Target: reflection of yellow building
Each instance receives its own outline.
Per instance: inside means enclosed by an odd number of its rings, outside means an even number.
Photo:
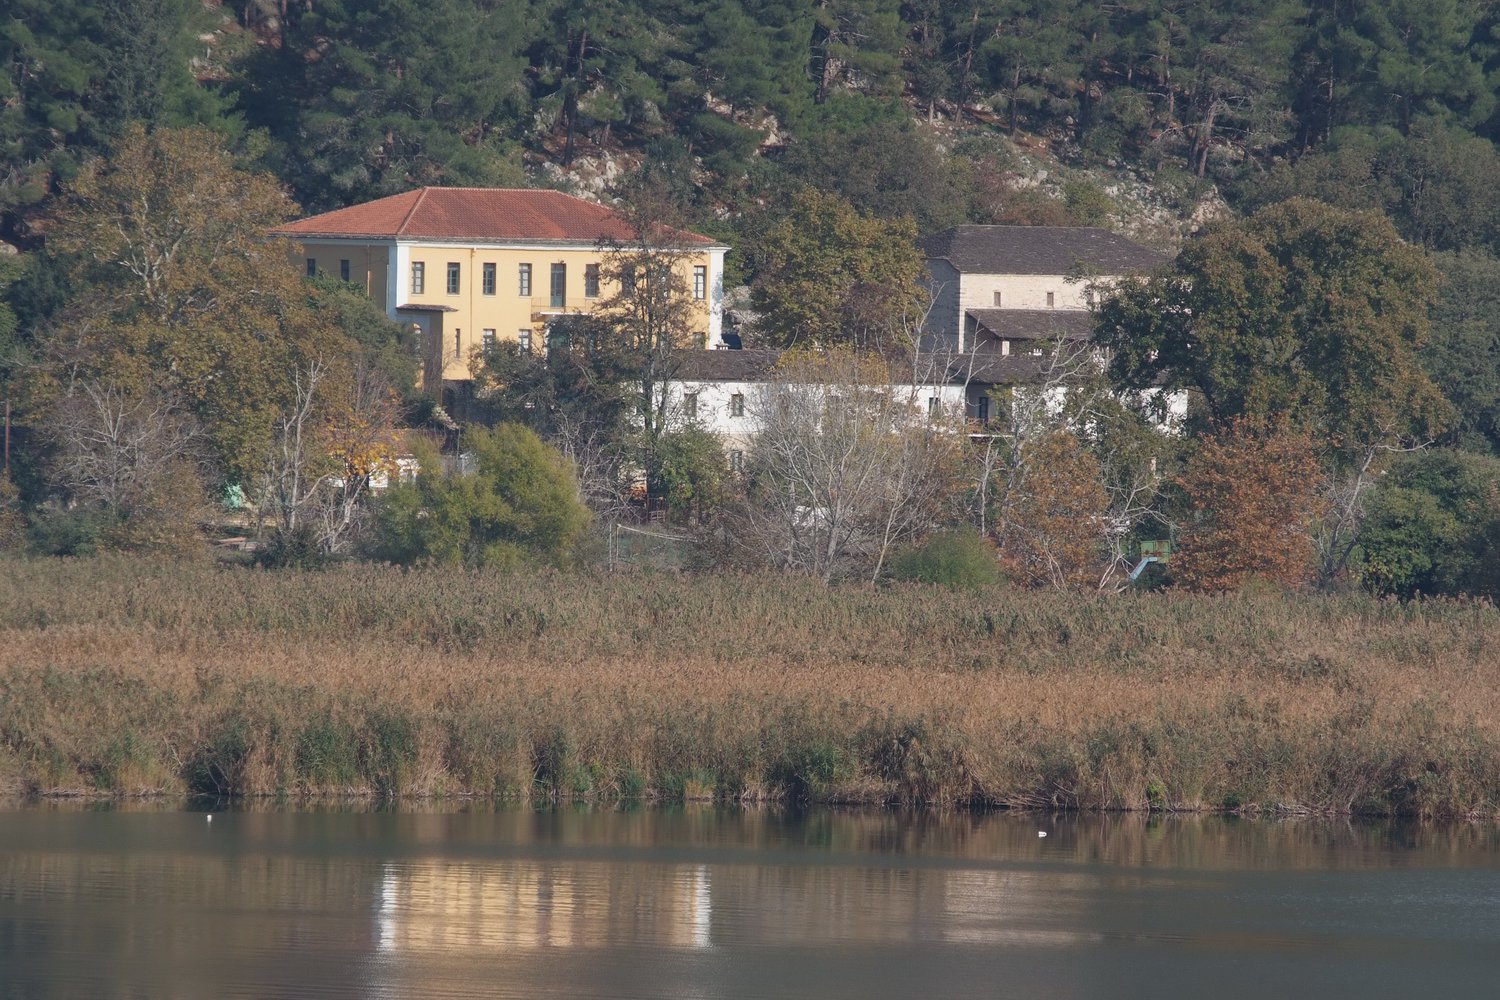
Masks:
[[[380,891],[378,942],[382,950],[401,953],[526,950],[548,948],[586,949],[646,941],[661,947],[707,948],[711,913],[708,872],[701,866],[656,867],[609,863],[496,862],[479,865],[439,861],[387,864]]]
[[[601,271],[608,247],[629,248],[637,236],[627,219],[616,211],[557,192],[545,190],[428,187],[295,221],[272,231],[298,241],[297,264],[306,273],[334,276],[364,288],[392,319],[419,329],[425,378],[431,382],[470,380],[469,358],[488,342],[509,341],[540,345],[550,320],[591,311],[615,291]],[[708,348],[722,345],[723,260],[728,248],[696,233],[680,232],[672,241],[683,248],[681,282],[700,306],[701,333]]]

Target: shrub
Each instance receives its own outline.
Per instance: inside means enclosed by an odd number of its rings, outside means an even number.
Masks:
[[[570,563],[584,538],[589,519],[570,462],[526,427],[503,423],[492,430],[474,427],[464,435],[462,464],[473,470],[444,474],[436,468],[435,456],[426,461],[417,482],[392,488],[377,506],[374,556],[405,564],[427,560],[443,564],[506,565],[537,563],[561,566]]]
[[[934,535],[923,544],[900,554],[892,561],[890,574],[893,579],[968,589],[974,589],[999,583],[1002,578],[994,547],[973,528],[966,528]]]

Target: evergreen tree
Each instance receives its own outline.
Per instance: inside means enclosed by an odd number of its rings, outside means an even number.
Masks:
[[[522,53],[530,30],[526,0],[497,0],[478,6],[467,0],[325,0],[289,23],[282,46],[261,55],[240,98],[251,124],[266,126],[280,143],[285,172],[301,202],[310,209],[324,209],[406,190],[416,185],[517,183],[520,179],[510,141],[528,108]]]

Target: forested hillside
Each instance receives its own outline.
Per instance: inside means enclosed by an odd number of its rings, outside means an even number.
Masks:
[[[1111,214],[1101,191],[1044,189],[1049,200],[1019,181],[1016,148],[1046,151],[1075,166],[1130,164],[1178,185],[1196,177],[1218,182],[1232,199],[1260,203],[1293,191],[1389,212],[1408,237],[1444,250],[1492,244],[1500,173],[1494,151],[1500,12],[1491,0],[1226,0],[1212,4],[1169,0],[659,0],[16,0],[0,23],[0,142],[6,239],[28,241],[27,213],[132,121],[208,124],[233,136],[245,160],[278,174],[306,210],[322,210],[423,184],[568,184],[570,171],[621,151],[673,181],[703,220],[735,219],[790,184],[832,189],[880,215],[912,214],[923,231],[960,221],[1101,221]]]

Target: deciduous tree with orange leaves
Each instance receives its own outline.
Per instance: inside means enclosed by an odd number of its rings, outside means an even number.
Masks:
[[[1034,586],[1097,587],[1104,566],[1110,499],[1103,484],[1099,459],[1071,432],[1059,429],[1050,432],[1034,445],[1028,474],[1016,481],[1010,493],[1011,510],[999,538],[1005,567],[1015,578]]]
[[[1256,578],[1291,586],[1311,582],[1315,572],[1313,527],[1325,508],[1317,449],[1310,435],[1273,424],[1237,420],[1212,435],[1203,437],[1175,483],[1186,499],[1187,511],[1179,531],[1179,547],[1171,561],[1172,577],[1178,584],[1200,591],[1231,591]]]

